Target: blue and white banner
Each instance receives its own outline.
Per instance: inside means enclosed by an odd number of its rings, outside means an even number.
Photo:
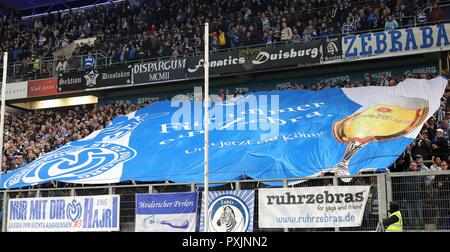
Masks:
[[[210,110],[209,159],[209,182],[217,182],[245,178],[262,179],[316,176],[325,171],[333,170],[342,175],[353,174],[364,168],[384,169],[390,166],[418,134],[423,124],[438,108],[447,83],[447,79],[440,77],[430,80],[407,79],[393,87],[374,86],[346,89],[332,88],[319,91],[293,90],[252,93],[235,99],[211,104]],[[135,112],[117,118],[103,130],[94,132],[84,139],[69,143],[57,150],[46,154],[19,169],[2,175],[0,188],[24,187],[48,182],[52,180],[71,183],[102,184],[131,180],[138,181],[161,181],[190,182],[203,181],[204,139],[202,101],[191,102],[179,100],[173,104],[169,101],[156,102]]]
[[[450,47],[449,35],[450,29],[450,24],[447,23],[430,26],[423,26],[396,30],[345,36],[342,38],[343,54],[343,59],[362,58],[370,56],[383,57],[398,55],[403,55],[418,54],[443,50],[448,50]]]
[[[254,204],[254,190],[236,190],[234,191],[210,191],[208,196],[209,204],[208,210],[209,218],[209,232],[253,232]],[[200,223],[200,231],[205,232],[205,215],[204,211],[205,199],[205,193],[203,193]]]
[[[309,228],[332,227],[349,227],[360,226],[363,218],[365,207],[368,197],[370,186],[326,186],[322,187],[286,188],[259,189],[258,194],[259,218],[259,228]]]
[[[84,231],[119,231],[120,195],[105,195],[103,196],[69,197],[35,198],[11,199],[8,204],[7,227],[7,231],[12,232],[40,232],[47,231],[51,232]]]
[[[150,194],[136,194],[136,217],[135,232],[195,232],[196,230],[198,192],[190,192],[186,193],[172,193]]]

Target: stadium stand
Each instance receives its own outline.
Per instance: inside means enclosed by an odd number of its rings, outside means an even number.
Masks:
[[[130,0],[87,8],[40,15],[36,17],[22,17],[19,12],[9,12],[0,18],[0,55],[7,51],[10,55],[9,82],[15,82],[47,78],[78,71],[107,68],[146,60],[179,59],[201,55],[204,46],[203,22],[210,21],[210,48],[212,52],[230,52],[241,48],[272,47],[293,43],[303,43],[354,34],[359,34],[444,23],[450,19],[450,4],[444,1],[408,0],[380,0],[376,1],[356,0],[234,0],[228,1],[208,0],[159,0],[155,1],[139,0]],[[8,112],[5,117],[3,156],[0,174],[8,174],[69,142],[82,139],[95,131],[107,127],[115,117],[128,114],[153,103],[149,100],[141,103],[126,102],[12,112]],[[447,174],[428,176],[394,176],[392,180],[393,199],[402,202],[405,212],[405,225],[412,230],[422,230],[429,221],[435,223],[439,229],[448,229],[450,178]],[[441,100],[440,107],[424,125],[417,137],[387,170],[387,174],[417,171],[426,172],[448,171],[450,136],[450,81]],[[450,76],[450,71],[441,68],[435,73],[414,73],[399,75],[380,74],[376,77],[366,74],[350,80],[325,80],[317,84],[301,83],[281,87],[277,89],[302,89],[316,91],[331,88],[354,88],[368,86],[395,86],[406,78],[431,79],[439,75]],[[379,214],[378,201],[377,174],[371,172],[372,177],[366,177],[362,176],[352,181],[350,185],[371,185],[369,202],[365,213],[364,228],[347,230],[373,230],[377,227]],[[135,193],[148,193],[141,188],[116,188],[127,207],[121,210],[126,231],[133,230],[134,221]],[[80,185],[52,181],[46,184],[36,185],[19,192],[12,192],[13,197],[23,198],[36,196],[37,190],[85,187]],[[298,187],[340,185],[349,185],[327,177],[335,174],[322,174],[318,178],[293,186]],[[188,191],[193,188],[181,184],[171,188],[159,185],[149,189],[157,192]],[[242,184],[242,189],[264,188],[258,182]],[[71,192],[67,191],[59,195],[50,190],[46,196],[68,196]],[[235,190],[227,184],[214,189]],[[234,96],[253,92],[252,90],[234,92]],[[134,180],[122,184],[139,186]],[[218,95],[225,99],[224,91],[220,90]],[[100,188],[98,194],[107,193],[104,188]],[[93,192],[81,189],[80,194]],[[384,70],[388,71],[390,66],[384,66]]]
[[[85,56],[90,52],[103,59],[98,63],[103,66],[151,58],[168,57],[180,57],[190,54],[198,54],[203,48],[203,32],[200,26],[206,19],[211,22],[211,46],[213,51],[249,46],[262,45],[269,46],[273,44],[290,42],[299,43],[336,35],[381,30],[395,22],[398,28],[430,23],[442,22],[445,17],[443,10],[436,4],[432,7],[427,7],[427,1],[367,1],[363,0],[313,1],[267,1],[188,1],[164,1],[127,1],[78,11],[60,12],[35,18],[22,19],[18,13],[11,13],[2,17],[1,26],[0,52],[8,51],[12,56],[12,61],[16,63],[12,74],[21,78],[37,78],[54,75],[62,69],[57,67],[59,61],[67,60],[68,64],[64,71],[79,69],[83,64]],[[72,43],[76,44],[71,54],[54,56],[56,50],[66,47]],[[85,38],[96,38],[94,43],[76,42]]]

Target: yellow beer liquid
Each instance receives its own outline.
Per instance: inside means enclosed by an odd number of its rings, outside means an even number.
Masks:
[[[415,128],[424,120],[426,115],[428,112],[428,108],[416,109],[408,109],[395,105],[386,105],[378,104],[366,110],[341,120],[334,125],[334,131],[335,136],[339,141],[344,142],[355,140],[362,142],[375,140],[380,141],[392,139],[406,134]]]

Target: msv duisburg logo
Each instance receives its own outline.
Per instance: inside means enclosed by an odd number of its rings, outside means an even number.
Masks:
[[[47,181],[58,179],[66,181],[74,181],[92,178],[104,173],[120,163],[128,161],[136,156],[136,151],[129,147],[111,143],[92,143],[82,146],[73,146],[69,145],[47,154],[35,161],[24,167],[19,171],[4,182],[4,187],[9,188],[20,184],[20,186],[27,186]],[[110,178],[113,179],[120,179],[118,178]]]
[[[210,220],[209,226],[211,231],[216,232],[244,232],[248,231],[250,224],[251,219],[249,209],[246,203],[240,198],[234,195],[225,194],[227,195],[222,195],[214,199],[214,201],[210,204],[209,208]]]
[[[67,205],[66,213],[67,217],[67,218],[73,222],[80,219],[81,217],[82,212],[82,208],[81,203],[75,200],[75,199]]]

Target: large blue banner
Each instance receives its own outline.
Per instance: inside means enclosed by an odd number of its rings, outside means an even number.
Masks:
[[[325,171],[334,171],[341,175],[354,174],[365,168],[387,168],[417,135],[422,125],[437,109],[447,83],[446,79],[439,77],[431,80],[408,79],[393,87],[366,87],[347,89],[330,88],[321,91],[291,90],[254,93],[224,102],[214,102],[210,108],[209,159],[209,181],[220,181],[245,178],[262,179],[315,176]],[[42,156],[33,162],[1,177],[1,188],[24,187],[53,180],[72,183],[101,184],[132,180],[139,181],[161,181],[194,182],[203,180],[204,142],[204,131],[202,127],[202,105],[201,101],[191,102],[182,99],[172,105],[170,101],[157,102],[130,114],[118,117],[105,129],[93,133],[83,140],[72,142],[55,151]]]
[[[135,231],[140,232],[195,232],[196,224],[197,201],[198,193],[196,192],[189,192],[185,193],[172,193],[150,194],[136,194],[136,220]]]

